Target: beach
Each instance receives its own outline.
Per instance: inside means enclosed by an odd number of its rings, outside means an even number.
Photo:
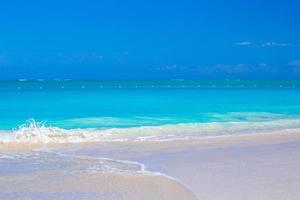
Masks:
[[[167,1],[111,0],[103,1],[63,0],[1,1],[0,10],[0,200],[300,200],[300,15],[300,0],[278,1],[243,0],[239,1],[187,1],[171,0]]]
[[[160,80],[147,81],[139,80],[107,81],[103,80],[93,81],[59,81],[55,80],[39,81],[30,80],[26,81],[0,81],[0,199],[8,200],[39,199],[56,199],[151,200],[155,199],[162,200],[233,200],[237,199],[250,200],[292,200],[300,199],[298,190],[300,183],[300,107],[300,81],[210,81],[192,80],[188,81]]]
[[[20,149],[18,145],[8,144],[0,146],[1,153],[7,156],[22,155],[32,155],[26,159],[19,159],[16,166],[8,162],[5,169],[5,164],[0,166],[2,172],[0,178],[0,198],[5,199],[137,199],[218,199],[222,200],[233,199],[256,199],[263,200],[300,199],[300,193],[298,189],[300,184],[300,141],[299,128],[263,134],[256,134],[237,136],[231,136],[165,141],[113,142],[69,144],[46,144],[25,145]]]

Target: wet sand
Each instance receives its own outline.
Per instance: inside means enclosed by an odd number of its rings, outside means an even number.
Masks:
[[[247,199],[265,200],[300,199],[300,131],[295,129],[271,133],[254,135],[220,137],[201,139],[184,140],[157,142],[150,141],[138,142],[124,142],[52,145],[37,145],[33,147],[34,151],[45,151],[78,156],[70,161],[72,168],[67,165],[69,161],[57,159],[50,165],[46,162],[38,164],[50,166],[42,170],[25,171],[21,168],[6,174],[2,172],[0,176],[0,199],[121,199],[196,199],[218,200]],[[85,168],[93,164],[93,160],[75,162],[78,157],[99,158],[107,158],[128,161],[133,161],[145,165],[146,169],[127,172],[122,171],[116,172],[88,170],[82,170],[92,168]],[[17,150],[16,146],[2,145],[0,152],[5,155],[7,152],[32,151],[29,145],[22,149]],[[62,164],[53,169],[52,165],[57,162]],[[112,166],[124,167],[119,165]]]
[[[156,199],[173,199],[177,200],[186,199],[196,199],[194,195],[179,183],[159,176],[153,176],[140,174],[110,173],[71,173],[64,171],[46,171],[48,172],[36,173],[32,173],[27,175],[9,176],[0,176],[0,198],[3,199],[108,199],[117,200],[121,199],[136,200],[145,199],[149,200]]]

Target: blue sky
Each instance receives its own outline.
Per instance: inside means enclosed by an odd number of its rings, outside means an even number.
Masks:
[[[25,1],[17,0],[7,0],[0,2],[0,79],[40,79],[66,78],[77,79],[171,79],[175,78],[192,79],[300,79],[300,2],[296,0],[273,1],[261,0],[205,0],[188,0],[182,1],[172,0],[154,0],[150,1],[130,0],[125,1],[107,0],[29,0]]]

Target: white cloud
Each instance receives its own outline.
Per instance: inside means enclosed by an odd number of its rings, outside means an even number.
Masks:
[[[291,44],[287,43],[272,42],[267,42],[265,43],[264,43],[260,46],[265,47],[282,47],[293,46]]]
[[[262,48],[269,47],[300,47],[300,45],[294,44],[283,42],[269,42],[259,43],[255,43],[248,41],[243,41],[236,43],[236,45],[241,46],[249,46],[264,47]]]
[[[268,67],[268,64],[264,63],[259,63],[259,67]]]
[[[264,63],[252,64],[245,64],[239,63],[241,64],[220,64],[209,66],[203,66],[195,68],[194,67],[194,71],[196,71],[202,74],[207,74],[220,73],[237,74],[241,74],[254,73],[258,72],[261,73],[272,72],[275,70],[276,66],[273,66],[273,67],[268,64]]]
[[[79,60],[81,61],[79,62],[83,62],[89,60],[101,60],[105,57],[102,55],[98,54],[94,52],[80,56]]]
[[[153,69],[155,70],[161,71],[165,71],[176,70],[177,69],[177,65],[175,64],[171,65],[169,65],[161,67],[157,67]]]
[[[252,45],[252,42],[248,41],[243,41],[236,43],[237,45],[242,46],[248,46]]]
[[[151,68],[151,70],[160,71],[169,71],[186,70],[187,68],[183,66],[178,66],[175,64],[171,64],[173,65],[168,65],[159,67]]]
[[[300,68],[300,60],[295,60],[288,63],[289,66],[297,66],[298,67],[299,66]]]
[[[300,60],[295,60],[288,63],[288,64],[292,69],[294,73],[299,74],[300,74]]]

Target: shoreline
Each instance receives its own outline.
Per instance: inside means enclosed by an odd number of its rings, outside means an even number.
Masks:
[[[113,145],[111,146],[120,145],[128,145],[151,144],[177,144],[180,146],[198,144],[214,144],[225,145],[236,144],[240,143],[246,145],[265,143],[272,143],[290,141],[297,139],[300,139],[300,128],[290,128],[292,129],[287,129],[271,131],[246,134],[234,135],[205,136],[201,137],[195,137],[177,138],[171,139],[153,140],[149,140],[125,141],[127,140],[119,141],[107,141],[85,142],[59,143],[49,143],[33,142],[35,143],[27,142],[16,142],[0,143],[0,153],[7,153],[11,152],[14,153],[24,151],[29,151],[45,147],[48,148],[62,148],[72,146],[78,146],[82,147],[92,145]]]
[[[0,195],[11,195],[17,192],[23,192],[30,196],[40,193],[55,192],[55,198],[65,195],[72,197],[65,191],[79,192],[88,195],[102,195],[108,192],[110,196],[101,199],[138,199],[142,196],[151,193],[153,198],[160,199],[221,199],[256,199],[267,200],[272,199],[276,200],[283,199],[285,192],[289,194],[290,199],[300,198],[297,188],[300,182],[300,129],[291,129],[266,133],[232,136],[233,135],[204,138],[166,141],[103,142],[58,144],[0,144],[0,154],[6,155],[28,155],[35,153],[33,161],[21,161],[20,166],[7,165],[13,168],[13,174],[5,176],[0,175],[0,188],[9,182],[12,185],[16,185],[23,190],[15,189],[9,192],[8,188],[0,190]],[[88,189],[92,183],[97,183],[101,188],[94,187],[93,191],[89,190],[81,190],[72,182],[76,182],[74,177],[83,180],[82,184]],[[59,189],[54,186],[48,191],[40,177],[47,177],[47,182],[49,178],[54,184],[61,184]],[[38,162],[44,171],[27,171],[23,167],[36,168],[32,163]],[[69,183],[67,185],[60,183],[62,181],[53,174],[55,170]],[[126,182],[136,186],[140,192],[133,191],[129,186],[123,187]],[[121,169],[121,171],[103,171],[103,165],[116,169]],[[137,163],[141,164],[140,169],[130,165]],[[179,191],[175,196],[172,192],[175,188]],[[126,170],[133,170],[133,173],[122,171],[123,167]],[[55,168],[58,163],[63,167]],[[57,156],[64,153],[65,157]],[[94,179],[88,174],[93,173]],[[34,180],[34,184],[27,186]],[[286,180],[290,184],[283,184]],[[163,187],[166,191],[161,190]],[[141,173],[137,173],[141,169]],[[275,187],[275,191],[271,192]]]

